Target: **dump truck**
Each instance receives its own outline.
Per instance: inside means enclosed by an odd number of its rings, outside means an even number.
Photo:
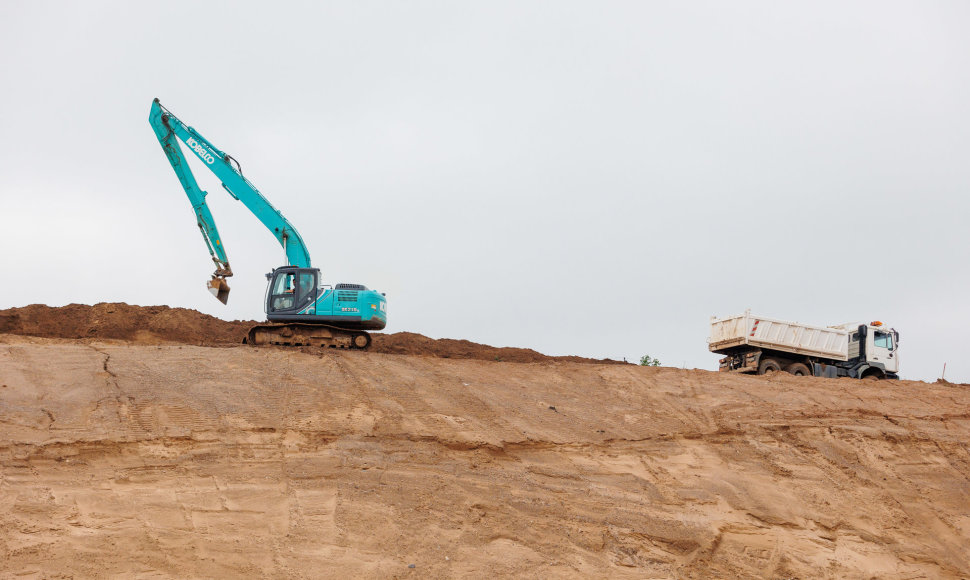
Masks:
[[[898,344],[900,335],[894,328],[886,329],[882,322],[854,323],[823,327],[753,315],[747,310],[744,314],[723,318],[712,317],[708,345],[711,352],[724,355],[719,362],[719,371],[765,375],[781,371],[800,376],[839,377],[886,379],[897,379],[899,366]]]

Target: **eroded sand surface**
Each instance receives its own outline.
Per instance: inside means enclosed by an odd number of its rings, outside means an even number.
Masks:
[[[944,384],[730,376],[711,372],[572,362],[515,363],[366,352],[309,353],[272,348],[150,345],[114,340],[32,338],[0,334],[0,577],[398,577],[582,577],[959,578],[970,574],[970,387]]]

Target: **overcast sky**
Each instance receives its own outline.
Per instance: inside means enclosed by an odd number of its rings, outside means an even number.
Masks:
[[[389,332],[407,331],[561,354],[634,359],[648,353],[668,365],[715,369],[718,356],[707,351],[709,318],[744,312],[823,325],[879,319],[901,331],[901,376],[934,381],[947,363],[946,379],[970,383],[970,268],[970,4],[963,2],[340,2],[0,2],[0,200],[3,285],[0,307],[111,301],[192,308],[227,319],[263,319],[264,273],[283,264],[283,252],[269,232],[206,171],[195,164],[236,274],[227,307],[204,289],[213,268],[188,202],[146,119],[154,97],[242,164],[245,175],[298,227],[325,282],[359,282],[388,294]]]

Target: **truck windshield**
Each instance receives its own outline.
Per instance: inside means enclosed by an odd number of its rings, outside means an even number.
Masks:
[[[876,331],[874,334],[874,346],[884,348],[891,350],[893,349],[893,342],[892,335],[888,333]]]

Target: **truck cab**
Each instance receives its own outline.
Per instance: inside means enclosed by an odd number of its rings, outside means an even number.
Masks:
[[[894,375],[899,371],[898,342],[899,333],[894,329],[885,329],[881,321],[875,321],[869,324],[845,324],[837,327],[849,331],[848,350],[848,360],[855,360],[865,364],[868,368],[858,370],[861,374],[870,369],[877,373],[879,369],[886,375]]]
[[[895,331],[887,332],[881,329],[875,329],[869,335],[872,341],[867,358],[871,363],[881,363],[884,367],[885,373],[898,373],[899,362],[896,350],[898,333]]]

